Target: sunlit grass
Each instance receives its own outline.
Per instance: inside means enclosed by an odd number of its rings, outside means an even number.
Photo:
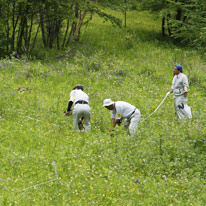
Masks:
[[[206,204],[205,189],[205,151],[206,121],[205,64],[198,52],[175,46],[162,40],[160,35],[159,20],[155,20],[151,14],[141,12],[130,12],[128,16],[128,27],[120,29],[95,17],[82,34],[79,44],[69,53],[61,58],[53,60],[49,57],[44,61],[25,62],[24,60],[0,60],[0,84],[1,88],[0,119],[0,205],[202,205]],[[190,79],[189,103],[193,113],[193,120],[180,123],[174,113],[173,100],[170,96],[157,112],[149,119],[139,125],[136,137],[129,137],[122,127],[117,127],[114,135],[110,136],[108,129],[110,125],[110,113],[101,106],[105,98],[127,101],[139,108],[141,112],[141,121],[151,114],[161,101],[171,86],[172,78],[172,68],[175,63],[183,64],[184,72]],[[77,82],[85,85],[85,91],[89,94],[92,111],[92,133],[75,133],[72,129],[72,117],[64,117],[63,112],[67,106],[70,91]],[[56,177],[53,161],[56,165],[58,181]],[[123,15],[116,12],[117,17]]]

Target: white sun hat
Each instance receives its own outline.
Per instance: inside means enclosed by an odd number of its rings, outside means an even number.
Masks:
[[[103,104],[104,108],[105,106],[109,106],[115,103],[110,99],[105,99]]]

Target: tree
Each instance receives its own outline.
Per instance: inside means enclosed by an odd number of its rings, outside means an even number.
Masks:
[[[141,10],[149,10],[159,15],[162,19],[162,36],[166,36],[167,34],[172,38],[179,41],[194,45],[204,46],[206,42],[206,31],[205,27],[206,19],[206,7],[205,0],[159,0],[153,1],[141,0]],[[167,28],[167,33],[166,31]]]
[[[44,47],[52,49],[54,47],[58,49],[64,48],[65,46],[69,46],[70,42],[79,40],[81,28],[91,20],[93,15],[96,14],[105,19],[119,26],[121,25],[121,20],[101,10],[112,5],[112,1],[109,5],[104,4],[109,0],[95,0],[61,0],[57,1],[53,0],[38,0],[34,1],[30,0],[0,0],[0,29],[1,27],[0,36],[2,37],[0,40],[0,48],[8,53],[8,54],[14,52],[19,55],[23,53],[30,53],[35,46],[36,39],[41,38]]]

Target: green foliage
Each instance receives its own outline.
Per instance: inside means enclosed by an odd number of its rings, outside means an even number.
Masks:
[[[206,21],[205,16],[206,8],[204,0],[191,0],[187,1],[183,0],[168,0],[164,1],[160,0],[156,1],[151,1],[141,0],[141,10],[149,10],[153,12],[159,13],[159,14],[166,23],[162,23],[164,28],[167,27],[169,36],[173,37],[177,41],[191,46],[195,46],[198,48],[205,48],[205,23]],[[162,32],[165,34],[165,31]]]
[[[116,25],[121,26],[121,20],[102,10],[101,4],[97,1],[87,0],[70,1],[64,0],[59,2],[54,0],[46,1],[33,1],[29,2],[25,0],[17,0],[11,1],[8,0],[4,1],[0,1],[0,30],[1,28],[0,37],[1,37],[0,44],[0,49],[4,51],[8,54],[14,53],[18,56],[23,55],[29,55],[39,48],[39,43],[46,48],[54,48],[59,50],[69,46],[73,42],[71,41],[79,40],[81,28],[89,22],[94,14],[97,14],[106,21],[110,21]],[[3,56],[3,52],[1,52],[0,56]],[[38,43],[36,43],[37,39]]]
[[[205,190],[205,165],[206,107],[205,100],[206,96],[205,56],[200,54],[195,50],[178,47],[170,43],[162,41],[160,37],[159,20],[154,20],[153,15],[147,13],[130,11],[128,15],[128,29],[123,29],[112,26],[110,22],[104,22],[99,16],[95,15],[77,44],[61,55],[59,51],[39,49],[39,53],[46,59],[30,61],[26,56],[22,59],[1,59],[0,64],[0,125],[0,205],[161,205],[205,205],[206,201]],[[159,104],[171,86],[172,76],[172,69],[175,63],[181,63],[190,83],[188,102],[192,109],[193,119],[189,121],[179,122],[174,113],[172,97],[167,98],[165,102],[155,114],[145,122],[139,124],[137,135],[133,137],[128,136],[126,131],[118,126],[111,137],[108,131],[110,124],[110,114],[102,105],[104,98],[127,101],[139,108],[141,112],[141,120],[145,119]],[[90,103],[92,110],[92,133],[77,133],[72,130],[72,116],[64,117],[63,112],[67,106],[70,91],[77,82],[83,84],[90,98]],[[119,18],[123,13],[113,11],[112,15]],[[130,41],[132,46],[126,46]]]

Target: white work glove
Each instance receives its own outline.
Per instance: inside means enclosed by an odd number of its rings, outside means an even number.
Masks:
[[[169,97],[170,96],[170,92],[171,91],[167,92],[166,96]]]

